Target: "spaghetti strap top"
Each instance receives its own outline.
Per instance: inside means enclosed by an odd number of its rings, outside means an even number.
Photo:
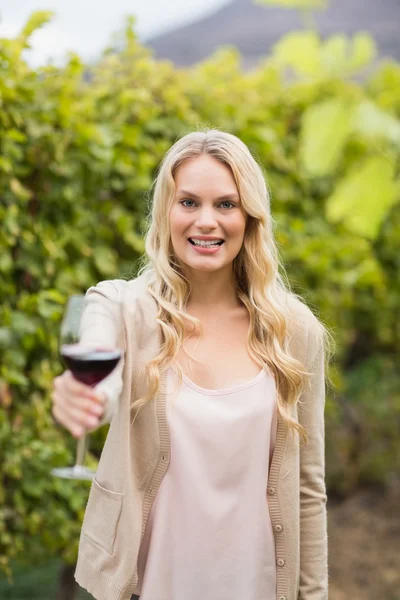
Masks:
[[[235,597],[250,600],[276,600],[275,545],[266,495],[269,467],[276,439],[277,415],[275,379],[264,369],[248,382],[224,389],[212,390],[201,387],[184,375],[181,387],[174,369],[169,369],[167,375],[167,416],[171,439],[171,452],[170,463],[150,512],[139,554],[138,569],[139,580],[135,592],[143,600],[230,600]]]

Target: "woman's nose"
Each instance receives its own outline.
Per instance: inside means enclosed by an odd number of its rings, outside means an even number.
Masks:
[[[197,222],[196,224],[200,227],[211,227],[216,225],[217,224],[216,220],[216,216],[214,210],[211,208],[202,208],[198,213],[197,218]]]

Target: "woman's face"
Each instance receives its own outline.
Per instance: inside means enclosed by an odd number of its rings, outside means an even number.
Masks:
[[[230,168],[208,154],[186,160],[175,172],[175,195],[170,212],[170,221],[171,241],[175,253],[188,268],[197,271],[209,272],[232,267],[232,263],[242,247],[245,232],[246,216],[242,207],[237,187]],[[218,245],[208,245],[207,241],[218,241]]]

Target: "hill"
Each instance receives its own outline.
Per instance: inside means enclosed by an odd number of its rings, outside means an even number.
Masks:
[[[274,43],[287,32],[303,28],[303,23],[297,11],[256,5],[250,0],[233,0],[209,16],[164,34],[145,40],[145,44],[153,48],[156,57],[171,60],[178,66],[188,66],[204,59],[219,46],[229,44],[237,46],[243,56],[245,64],[250,65],[256,62],[259,57],[265,55]],[[336,33],[353,34],[363,29],[371,32],[377,43],[380,56],[390,56],[400,61],[400,2],[396,0],[332,0],[327,11],[315,13],[318,29],[323,38]]]

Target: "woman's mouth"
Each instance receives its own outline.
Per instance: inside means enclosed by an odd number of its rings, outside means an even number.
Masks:
[[[193,250],[201,254],[215,254],[224,243],[224,240],[220,239],[212,240],[200,240],[196,238],[188,238],[189,242],[193,248]]]

